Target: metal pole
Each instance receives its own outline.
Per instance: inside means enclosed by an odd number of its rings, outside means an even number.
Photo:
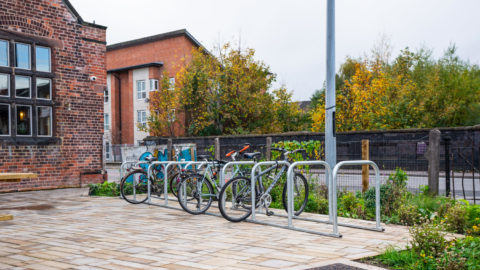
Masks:
[[[327,42],[326,46],[327,50],[326,84],[325,119],[325,151],[326,161],[332,169],[336,164],[336,149],[335,126],[335,108],[336,104],[335,99],[335,29],[335,0],[327,0]],[[333,206],[329,202],[329,212],[330,220],[331,222],[333,217],[332,214]],[[337,195],[332,193],[332,187],[328,186],[329,193],[329,197],[335,196]]]

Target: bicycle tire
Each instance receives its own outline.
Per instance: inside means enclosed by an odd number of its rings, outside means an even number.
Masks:
[[[194,215],[204,214],[210,207],[213,201],[213,196],[215,196],[211,183],[200,174],[193,173],[182,179],[178,186],[178,201],[181,207],[187,212]],[[198,183],[200,181],[200,187],[201,193],[198,192]],[[189,206],[194,206],[194,209],[189,208]],[[202,194],[206,194],[205,198]]]
[[[304,188],[304,194],[303,203],[301,199],[298,201],[301,202],[300,208],[294,212],[295,217],[296,216],[300,215],[304,210],[308,201],[309,189],[308,183],[306,179],[303,175],[299,173],[295,173],[294,178],[294,193],[297,192],[297,193],[301,193],[301,191],[299,192],[297,182],[298,184],[297,179],[300,179],[302,184]],[[288,213],[288,208],[287,204],[288,200],[287,189],[287,182],[286,182],[283,189],[282,198],[283,205],[286,212]],[[296,203],[294,200],[294,210],[295,210],[295,207]],[[294,199],[295,199],[295,193],[294,195]]]
[[[250,216],[252,212],[251,204],[251,191],[251,179],[241,176],[229,180],[222,188],[219,195],[219,209],[222,216],[229,221],[234,222],[239,222],[244,220]],[[237,210],[232,212],[240,214],[240,217],[234,217],[232,213],[228,213],[228,209],[230,206],[232,210]]]
[[[148,183],[147,181],[148,177],[147,173],[142,169],[138,169],[133,171],[132,171],[127,174],[121,179],[120,186],[120,191],[122,198],[128,202],[133,204],[137,204],[144,203],[148,198],[148,194],[146,194],[148,187],[147,188]],[[132,192],[130,192],[130,184],[129,182],[130,180],[135,189],[132,188]],[[137,185],[133,185],[136,182],[137,179],[138,181]],[[153,184],[151,182],[152,186],[153,188]],[[142,194],[142,196],[139,195]]]

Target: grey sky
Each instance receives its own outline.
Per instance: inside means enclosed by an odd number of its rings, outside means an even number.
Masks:
[[[70,0],[84,20],[108,26],[106,41],[110,44],[179,29],[185,28],[205,46],[210,49],[215,45],[231,40],[237,45],[240,37],[242,47],[255,48],[257,59],[265,61],[278,76],[277,85],[285,84],[289,90],[294,92],[293,100],[308,100],[316,88],[321,88],[325,79],[325,52],[326,0],[299,0],[295,1],[275,0],[135,0]],[[337,69],[346,56],[358,57],[365,55],[382,36],[387,36],[393,48],[393,56],[406,46],[415,49],[424,46],[434,50],[434,56],[439,57],[451,43],[457,44],[459,56],[476,64],[480,64],[480,0],[336,0],[336,57]]]

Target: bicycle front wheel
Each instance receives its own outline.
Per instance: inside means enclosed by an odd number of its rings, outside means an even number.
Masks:
[[[308,183],[306,179],[303,175],[299,173],[295,173],[294,178],[293,184],[294,214],[296,216],[300,215],[304,210],[308,200],[309,190]],[[288,212],[287,204],[288,200],[287,187],[287,183],[285,183],[282,197],[284,209]]]
[[[212,187],[211,183],[200,174],[190,174],[185,178],[181,180],[177,187],[177,191],[178,199],[179,203],[184,210],[189,213],[196,215],[205,213],[211,205],[215,194]]]
[[[145,202],[148,198],[148,178],[147,174],[144,170],[140,169],[139,170],[135,170],[131,172],[126,175],[121,179],[120,188],[121,196],[128,202],[133,204],[137,204]]]
[[[249,178],[243,177],[237,177],[230,180],[225,184],[220,192],[219,197],[219,206],[220,212],[224,218],[232,222],[239,222],[244,220],[250,216],[252,212],[251,201],[251,182]]]

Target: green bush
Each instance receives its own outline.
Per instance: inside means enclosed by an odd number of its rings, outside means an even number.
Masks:
[[[113,182],[110,182],[106,181],[100,184],[90,184],[89,187],[89,195],[94,196],[106,196],[115,197],[120,195],[120,192],[119,185]]]
[[[419,213],[418,206],[417,206],[413,204],[409,204],[407,205],[402,205],[398,210],[398,217],[401,224],[411,226],[420,223],[422,219],[422,215]]]
[[[445,238],[446,234],[444,231],[444,227],[435,224],[428,219],[424,219],[422,224],[415,225],[409,228],[409,231],[412,237],[411,245],[411,249],[419,255],[424,256],[422,257],[428,256],[437,257],[440,253],[444,251],[447,246],[447,241]]]
[[[454,232],[460,233],[464,233],[466,228],[467,222],[467,212],[464,206],[460,204],[456,204],[455,206],[449,208],[445,216],[445,223],[448,230]]]

